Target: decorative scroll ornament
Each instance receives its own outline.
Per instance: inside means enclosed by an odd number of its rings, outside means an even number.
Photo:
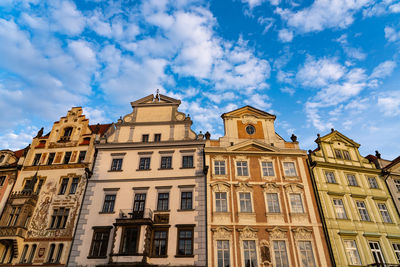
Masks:
[[[308,239],[306,240],[312,239],[312,230],[304,227],[298,227],[298,228],[291,230],[295,233],[294,234],[295,239]]]
[[[274,192],[279,193],[280,191],[280,185],[278,185],[275,183],[265,183],[265,184],[261,186],[263,187],[265,192]]]
[[[240,182],[234,186],[237,187],[236,191],[245,192],[251,192],[253,191],[252,187],[253,186],[248,183],[243,182]]]
[[[266,231],[270,232],[269,233],[269,237],[271,240],[278,239],[286,239],[287,237],[287,231],[288,230],[277,227],[275,227]]]
[[[253,124],[257,124],[257,118],[255,116],[249,115],[243,115],[241,120],[243,124],[247,124],[249,123]]]
[[[221,182],[216,182],[210,185],[212,188],[213,192],[229,192],[230,190],[230,185],[229,183]]]
[[[228,240],[232,238],[232,232],[233,230],[228,228],[224,226],[219,226],[216,228],[210,230],[213,232],[213,238],[217,240],[220,239]]]
[[[300,193],[304,191],[304,186],[300,184],[296,183],[290,183],[285,185],[284,186],[285,190],[288,192]]]
[[[248,226],[246,226],[242,229],[238,229],[238,230],[240,233],[240,239],[257,239],[257,232],[259,231]]]

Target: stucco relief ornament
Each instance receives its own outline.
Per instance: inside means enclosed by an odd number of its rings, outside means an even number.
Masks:
[[[267,267],[273,266],[272,265],[271,260],[270,245],[268,241],[264,239],[259,242],[259,243],[261,259],[262,266]]]
[[[265,192],[280,192],[280,186],[275,183],[265,183],[265,184],[261,186],[264,188]]]
[[[220,226],[216,228],[210,230],[214,233],[213,236],[214,239],[231,239],[232,237],[232,230],[228,228],[223,226]]]
[[[252,124],[256,124],[257,122],[257,118],[255,116],[249,115],[243,115],[242,118],[242,123],[245,124],[251,123]]]
[[[292,183],[284,185],[285,190],[291,192],[299,193],[303,192],[303,190],[304,186],[300,184],[295,183]]]
[[[283,239],[287,238],[287,230],[282,229],[278,227],[274,227],[273,229],[268,230],[270,239]]]
[[[244,192],[251,192],[253,191],[252,187],[253,186],[248,183],[243,182],[240,182],[234,186],[237,187],[237,191]]]
[[[240,233],[240,239],[257,239],[257,231],[259,231],[248,226],[246,226],[242,229],[238,229],[238,230]]]
[[[211,186],[213,191],[216,192],[229,192],[230,190],[230,185],[227,183],[217,183],[219,182],[209,185]]]
[[[295,239],[308,239],[306,240],[312,239],[312,230],[308,229],[304,227],[298,227],[298,228],[291,230],[295,233],[294,234]]]

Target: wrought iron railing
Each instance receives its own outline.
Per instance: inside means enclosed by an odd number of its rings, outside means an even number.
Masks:
[[[151,209],[147,208],[144,208],[146,209],[140,211],[136,211],[131,209],[121,209],[119,213],[119,219],[131,219],[129,220],[136,219],[152,219],[153,215],[153,211]]]

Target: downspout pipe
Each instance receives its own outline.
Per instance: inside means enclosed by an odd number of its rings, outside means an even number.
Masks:
[[[205,146],[205,144],[203,144],[203,163],[204,183],[204,188],[205,192],[204,193],[205,197],[204,202],[205,200],[205,249],[206,265],[204,266],[208,266],[208,216],[208,207],[207,202],[208,204],[207,198],[208,200],[207,193],[208,186],[207,183],[207,178],[208,170],[209,166],[206,165]]]
[[[329,255],[331,260],[332,266],[336,267],[336,264],[330,240],[326,223],[324,214],[321,206],[321,202],[317,187],[313,170],[317,164],[317,163],[312,160],[311,155],[312,151],[308,151],[308,155],[307,164],[311,178],[312,185],[317,202],[317,205],[319,213],[321,217],[321,221],[322,221],[324,235],[327,243]]]

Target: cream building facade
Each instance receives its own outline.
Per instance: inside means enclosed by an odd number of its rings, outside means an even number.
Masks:
[[[0,222],[0,263],[8,266],[13,265],[35,266],[40,265],[65,265],[67,261],[86,183],[94,156],[94,142],[108,126],[104,125],[90,126],[88,121],[82,113],[82,108],[76,107],[69,110],[66,117],[61,117],[59,121],[54,122],[52,130],[44,137],[42,128],[32,142],[12,191],[6,203]]]
[[[258,266],[294,266],[321,267],[332,266],[330,259],[306,161],[307,157],[306,151],[300,149],[296,137],[292,135],[292,141],[288,142],[276,133],[274,125],[275,116],[249,106],[222,114],[226,134],[217,140],[211,140],[206,133],[206,164],[209,168],[207,180],[208,266],[222,267],[231,266],[243,267]]]
[[[158,94],[148,96],[131,103],[133,112],[118,120],[112,133],[95,146],[98,152],[93,175],[90,180],[71,254],[69,266],[136,266],[142,264],[160,266],[206,266],[205,182],[203,152],[205,140],[191,130],[192,119],[177,110],[181,101]]]
[[[335,262],[337,267],[352,266],[390,266],[382,264],[399,264],[400,248],[400,238],[399,217],[383,177],[380,176],[381,172],[368,159],[361,156],[358,149],[360,145],[332,128],[331,133],[316,139],[318,148],[313,151],[309,151],[310,165],[315,186],[330,242]]]

